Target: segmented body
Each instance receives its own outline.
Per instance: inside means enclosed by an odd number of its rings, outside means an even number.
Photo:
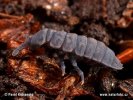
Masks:
[[[34,35],[28,39],[26,41],[13,51],[12,55],[15,56],[21,51],[19,50],[21,50],[27,46],[31,48],[32,49],[36,48],[46,43],[51,47],[55,49],[59,49],[65,52],[72,53],[80,57],[84,57],[90,60],[92,60],[96,62],[100,63],[108,67],[119,70],[123,68],[122,65],[118,59],[115,55],[115,53],[102,42],[95,40],[97,39],[91,38],[87,38],[87,37],[82,35],[78,35],[74,33],[69,33],[62,31],[58,31],[46,28],[42,30],[41,30]]]

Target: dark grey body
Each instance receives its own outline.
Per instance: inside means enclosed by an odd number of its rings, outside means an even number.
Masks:
[[[114,52],[103,43],[99,41],[94,39],[95,38],[87,38],[86,36],[78,35],[74,33],[69,33],[62,31],[58,31],[50,29],[44,28],[46,29],[41,30],[34,35],[28,39],[21,45],[13,51],[12,55],[14,56],[18,54],[20,50],[21,50],[27,46],[31,48],[32,49],[36,48],[46,43],[48,43],[50,47],[57,49],[59,49],[65,52],[72,53],[76,54],[77,56],[84,57],[88,59],[93,60],[106,66],[112,68],[119,70],[123,68],[122,65],[118,59],[115,55]]]

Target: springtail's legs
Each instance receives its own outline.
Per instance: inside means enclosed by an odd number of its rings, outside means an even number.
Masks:
[[[79,68],[76,61],[72,55],[71,60],[71,62],[74,68],[77,72],[81,79],[81,85],[85,84],[84,83],[84,75],[83,71]]]
[[[63,59],[61,59],[60,62],[62,74],[63,77],[65,75],[65,71],[66,67]]]
[[[64,56],[65,56],[63,52],[62,51],[58,51],[58,49],[55,54],[54,52],[54,57],[58,59],[59,60],[57,60],[61,68],[62,76],[66,75],[65,74],[65,72],[66,66],[64,60]]]

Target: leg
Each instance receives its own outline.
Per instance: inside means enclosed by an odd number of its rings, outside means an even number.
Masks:
[[[63,77],[65,75],[65,71],[66,67],[64,61],[64,54],[62,52],[58,51],[57,50],[58,54],[58,56],[56,52],[54,55],[54,57],[57,58],[61,67],[62,75]]]
[[[81,79],[81,85],[84,84],[84,75],[83,71],[79,68],[75,59],[74,58],[73,56],[71,59],[72,64],[74,68],[77,72]]]
[[[65,69],[66,67],[63,60],[61,58],[60,62],[62,74],[63,77],[65,74]]]

